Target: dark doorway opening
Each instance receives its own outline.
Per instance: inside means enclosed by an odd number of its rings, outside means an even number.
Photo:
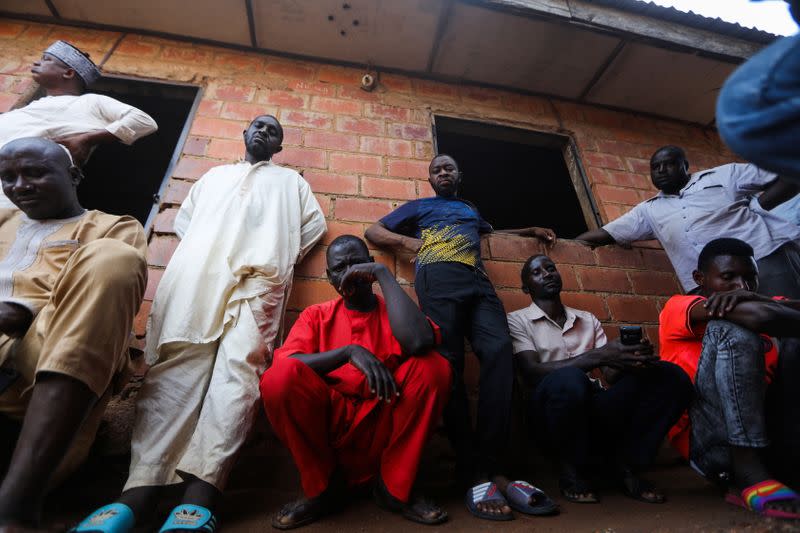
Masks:
[[[475,204],[483,217],[497,229],[508,229],[532,226],[550,227],[562,238],[573,238],[598,223],[595,208],[568,137],[447,117],[435,116],[436,149],[438,153],[447,153],[455,158],[462,173],[461,197]]]
[[[128,146],[118,142],[97,146],[84,168],[85,179],[78,188],[78,195],[82,205],[88,209],[98,209],[111,214],[135,216],[145,227],[157,209],[160,193],[177,159],[179,149],[183,144],[199,93],[199,88],[194,86],[170,84],[129,78],[105,77],[92,86],[92,92],[106,95],[133,106],[149,114],[158,123],[158,130]]]

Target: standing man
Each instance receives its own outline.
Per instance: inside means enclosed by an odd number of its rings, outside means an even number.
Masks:
[[[46,491],[77,469],[87,457],[108,402],[116,388],[125,384],[129,375],[128,345],[134,317],[141,303],[147,281],[146,240],[142,226],[132,217],[111,215],[81,208],[75,190],[82,176],[64,148],[40,137],[13,140],[0,149],[0,179],[5,193],[18,209],[0,211],[0,481],[0,532],[37,528]]]
[[[513,355],[504,309],[482,265],[480,254],[480,238],[493,230],[472,204],[457,197],[461,178],[456,161],[448,155],[438,154],[429,165],[429,182],[437,196],[408,202],[367,229],[366,238],[375,244],[402,253],[416,254],[415,288],[423,312],[441,327],[443,341],[439,351],[450,361],[454,374],[454,389],[444,415],[449,437],[456,451],[458,481],[475,485],[467,492],[467,506],[476,516],[492,520],[511,520],[513,516],[506,497],[510,491],[508,478],[503,475],[501,460],[508,447],[513,378]],[[463,381],[465,336],[480,361],[480,390],[476,433],[473,437],[465,387]],[[517,230],[507,230],[503,233],[534,237],[549,245],[555,242],[555,234],[549,229],[533,227]],[[527,503],[536,503],[531,489],[525,488]],[[514,486],[531,487],[526,482],[519,482]]]
[[[798,193],[798,187],[770,173],[748,164],[730,164],[690,174],[685,151],[677,146],[666,146],[657,150],[650,159],[652,184],[661,191],[656,196],[635,206],[631,211],[602,227],[579,235],[576,239],[592,247],[617,243],[625,245],[638,240],[658,239],[665,250],[685,291],[694,291],[697,286],[692,274],[702,247],[715,237],[733,237],[752,243],[759,268],[762,294],[800,298],[800,227],[769,211]]]
[[[448,362],[433,350],[439,336],[438,327],[428,320],[386,267],[372,259],[364,242],[353,235],[339,236],[327,249],[327,275],[342,298],[308,307],[300,315],[283,346],[276,351],[275,362],[260,380],[265,411],[278,437],[288,447],[298,467],[305,497],[286,505],[273,520],[274,528],[289,529],[310,523],[337,510],[345,501],[342,484],[356,485],[375,480],[374,495],[377,504],[416,522],[431,525],[445,522],[448,514],[436,505],[411,494],[424,446],[439,420],[448,397],[452,378]],[[377,281],[384,297],[373,294],[372,285]]]
[[[35,62],[31,70],[34,80],[45,90],[46,96],[36,100],[24,107],[0,114],[0,146],[14,139],[25,137],[44,137],[66,146],[79,166],[85,163],[93,147],[99,144],[119,141],[129,145],[139,139],[156,131],[157,125],[150,116],[138,109],[106,96],[86,92],[87,88],[101,76],[100,71],[85,53],[64,41],[55,41],[43,54],[41,59]],[[0,195],[0,207],[13,207],[5,196]]]
[[[800,496],[784,484],[800,488],[800,389],[797,385],[800,378],[800,301],[769,298],[757,293],[759,276],[752,246],[738,239],[722,238],[713,240],[701,250],[694,276],[700,291],[692,295],[675,295],[667,301],[660,315],[659,337],[662,358],[679,365],[694,382],[697,393],[686,418],[673,430],[672,440],[691,461],[696,470],[712,481],[726,485],[731,491],[726,500],[758,513],[778,518],[800,519]],[[781,339],[779,351],[767,334]]]
[[[259,379],[267,366],[284,313],[295,265],[326,231],[324,216],[307,182],[297,172],[271,163],[271,157],[282,149],[283,129],[275,117],[265,114],[254,119],[243,133],[246,152],[244,161],[211,169],[194,185],[175,219],[175,231],[181,239],[157,289],[148,325],[146,359],[151,366],[137,398],[137,416],[133,432],[131,468],[123,493],[118,502],[100,509],[78,526],[77,531],[95,531],[98,525],[116,532],[127,531],[153,507],[163,486],[186,481],[182,503],[171,512],[161,531],[195,529],[213,532],[217,523],[213,510],[234,464],[235,457],[251,427],[259,399]]]
[[[677,365],[660,360],[647,340],[624,346],[618,339],[609,343],[598,319],[589,312],[565,306],[560,299],[562,280],[555,264],[547,255],[536,255],[526,260],[521,273],[522,289],[533,300],[529,307],[508,314],[508,321],[518,366],[529,391],[528,420],[532,431],[560,464],[560,489],[565,498],[576,503],[595,503],[599,501],[589,478],[605,463],[625,494],[632,498],[649,503],[662,503],[667,499],[658,489],[640,477],[640,472],[651,465],[666,434],[687,407],[692,397],[692,383]],[[587,373],[600,370],[605,380],[592,379]]]

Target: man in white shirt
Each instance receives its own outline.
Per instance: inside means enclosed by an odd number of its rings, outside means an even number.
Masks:
[[[139,139],[156,131],[158,126],[149,115],[138,109],[106,96],[85,92],[88,87],[101,76],[99,70],[86,54],[64,41],[56,41],[43,54],[40,60],[35,61],[31,70],[33,78],[45,91],[46,95],[21,108],[0,115],[0,147],[13,139],[32,137],[45,137],[68,147],[76,164],[81,165],[86,161],[93,147],[99,144],[119,141],[129,145]],[[0,207],[10,208],[14,207],[5,196],[0,196]]]
[[[692,277],[700,251],[712,239],[724,237],[737,238],[753,245],[761,282],[759,292],[768,296],[783,296],[799,299],[800,293],[800,227],[770,212],[772,208],[788,200],[798,192],[797,186],[750,164],[730,164],[690,174],[688,170],[689,164],[683,149],[675,146],[665,146],[656,151],[651,159],[651,180],[660,191],[656,196],[639,204],[626,214],[600,228],[583,233],[576,238],[591,247],[617,243],[625,245],[638,240],[658,239],[669,257],[685,291],[690,292],[697,287]]]
[[[639,477],[639,472],[651,464],[668,431],[687,407],[692,395],[692,384],[680,367],[660,360],[647,340],[639,340],[636,344],[624,345],[618,340],[607,343],[605,334],[597,318],[590,313],[563,305],[560,296],[563,282],[553,261],[545,255],[535,255],[527,260],[521,273],[523,291],[531,296],[533,303],[528,307],[508,314],[508,322],[518,366],[528,392],[528,417],[531,431],[560,464],[559,488],[566,499],[578,503],[596,503],[598,499],[589,479],[601,464],[607,464],[627,496],[650,503],[662,503],[666,498],[656,487]],[[600,385],[600,375],[609,386]],[[592,372],[597,378],[590,378],[586,372]]]
[[[95,531],[98,524],[116,532],[127,531],[154,508],[164,485],[187,482],[181,504],[170,513],[162,531],[197,529],[209,532],[216,528],[215,504],[225,485],[237,453],[251,428],[259,400],[259,378],[267,367],[284,313],[295,265],[326,232],[325,217],[307,182],[296,171],[273,164],[270,158],[281,150],[283,131],[275,116],[257,116],[244,132],[245,161],[211,168],[192,188],[175,219],[175,230],[181,241],[165,271],[154,299],[147,332],[146,359],[151,366],[137,398],[137,416],[133,432],[131,468],[124,491],[117,503],[101,508],[79,525],[76,531]]]

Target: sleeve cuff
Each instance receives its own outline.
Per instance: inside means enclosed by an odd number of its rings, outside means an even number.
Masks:
[[[105,129],[115,136],[122,142],[127,145],[132,144],[136,139],[136,132],[131,128],[125,125],[119,120],[108,125]]]

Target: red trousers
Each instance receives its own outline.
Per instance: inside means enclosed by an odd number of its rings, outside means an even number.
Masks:
[[[436,352],[410,357],[403,361],[394,372],[400,395],[390,403],[342,395],[304,363],[290,357],[276,362],[263,374],[260,384],[261,395],[267,416],[276,434],[290,451],[299,470],[304,494],[309,498],[316,497],[327,488],[331,475],[337,467],[351,485],[363,484],[379,474],[390,494],[402,502],[408,501],[424,446],[440,417],[450,392],[451,372],[449,363]]]

